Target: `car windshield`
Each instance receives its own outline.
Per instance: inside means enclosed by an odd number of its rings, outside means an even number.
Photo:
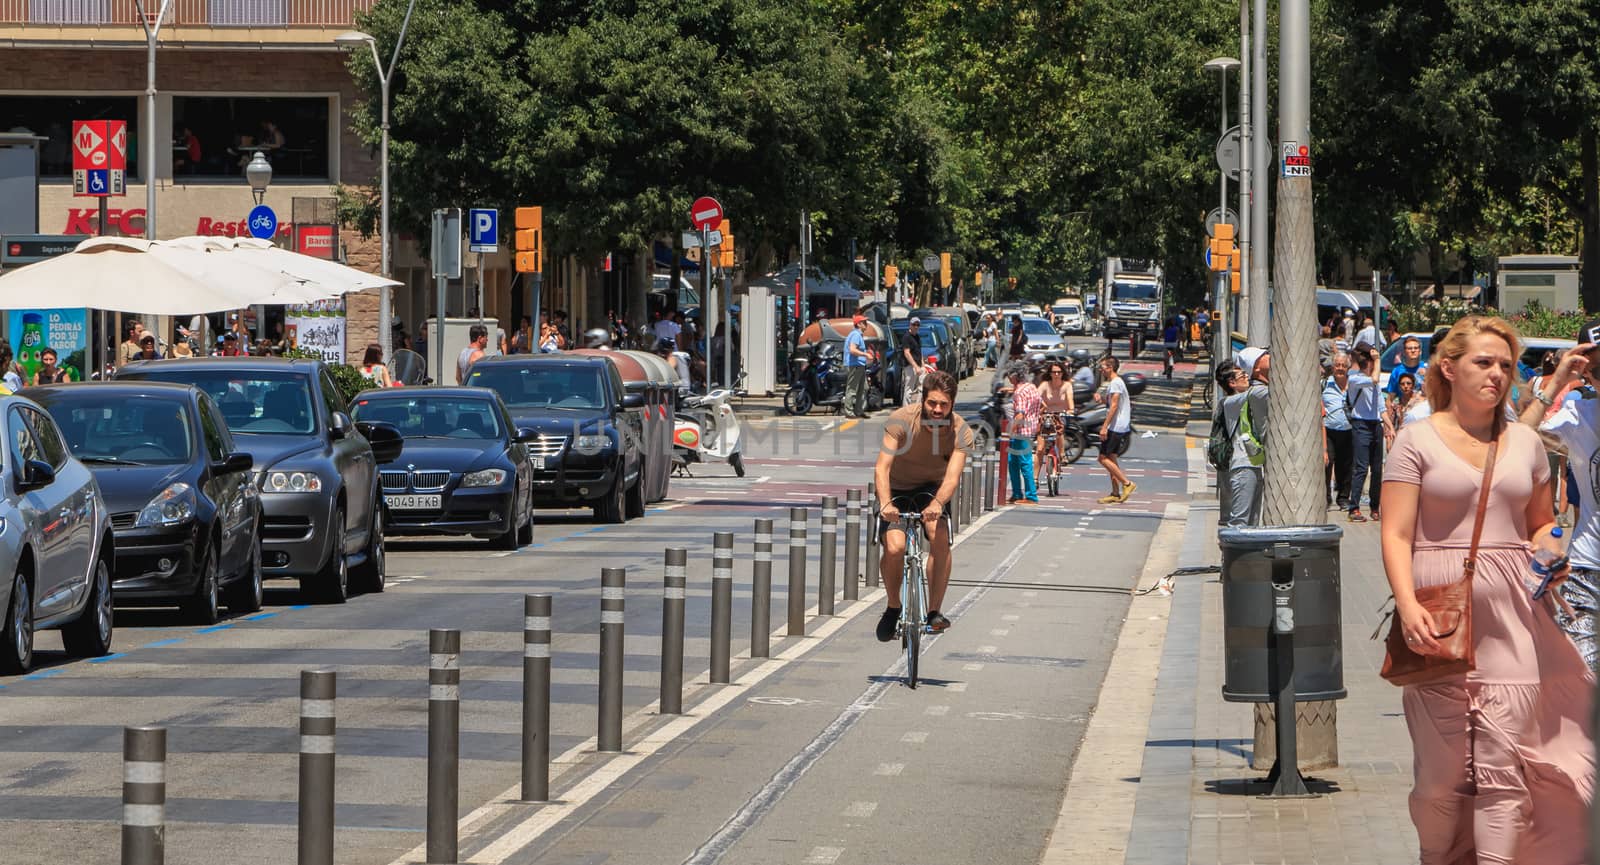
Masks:
[[[313,408],[309,373],[290,370],[252,369],[233,370],[219,367],[187,365],[181,361],[153,365],[136,373],[119,375],[119,379],[170,381],[195,385],[213,398],[223,415],[228,429],[235,434],[311,434],[317,429],[316,413]]]
[[[1040,318],[1027,318],[1023,320],[1024,332],[1029,335],[1056,336],[1054,328],[1047,322]]]
[[[119,394],[113,396],[89,389],[66,389],[41,400],[59,428],[72,454],[85,463],[92,465],[167,465],[187,463],[193,456],[195,445],[185,397],[165,397]]]
[[[606,408],[605,391],[606,376],[598,365],[571,366],[556,364],[526,364],[499,363],[474,366],[468,385],[489,388],[497,392],[509,408],[601,409]]]
[[[1072,315],[1080,313],[1080,308],[1076,306],[1063,305],[1054,307],[1054,313],[1060,315]]]
[[[391,424],[406,438],[457,438],[479,440],[499,440],[502,435],[496,406],[488,400],[480,398],[445,396],[390,396],[358,399],[352,408],[352,417],[356,420]]]
[[[1144,301],[1157,299],[1157,286],[1153,283],[1135,283],[1113,282],[1113,301]]]

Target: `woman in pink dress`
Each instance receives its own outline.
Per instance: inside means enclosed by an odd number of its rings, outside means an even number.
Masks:
[[[1536,432],[1503,419],[1519,349],[1515,332],[1502,319],[1473,316],[1458,321],[1445,338],[1425,384],[1433,415],[1398,432],[1385,472],[1382,553],[1405,639],[1423,655],[1437,650],[1433,620],[1415,599],[1414,589],[1461,580],[1489,443],[1499,443],[1473,584],[1473,634],[1477,668],[1472,673],[1404,688],[1403,705],[1413,745],[1415,782],[1409,808],[1419,836],[1422,864],[1515,863],[1530,865],[1578,865],[1588,860],[1587,808],[1593,792],[1594,748],[1588,733],[1593,679],[1571,643],[1557,627],[1550,606],[1555,592],[1534,603],[1529,587],[1531,549],[1555,549],[1548,462]]]

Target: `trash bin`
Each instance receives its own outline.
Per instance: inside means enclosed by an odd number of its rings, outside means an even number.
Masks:
[[[1292,629],[1293,649],[1292,672],[1296,702],[1342,699],[1347,693],[1343,685],[1339,551],[1343,530],[1336,526],[1224,528],[1218,532],[1222,555],[1222,572],[1225,674],[1222,697],[1232,702],[1274,702],[1277,674],[1275,659],[1278,595],[1293,615],[1277,622],[1277,631]]]

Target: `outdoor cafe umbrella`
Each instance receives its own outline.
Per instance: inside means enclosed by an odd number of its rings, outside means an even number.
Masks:
[[[388,286],[393,287],[403,285],[398,281],[369,273],[339,263],[285,250],[261,239],[206,236],[189,236],[163,242],[170,245],[202,250],[208,254],[246,263],[254,267],[281,272],[306,283],[309,290],[326,292],[320,297],[327,298],[340,296],[348,292]]]
[[[196,249],[136,238],[96,237],[81,242],[74,251],[0,275],[0,310],[74,307],[165,315],[188,315],[237,309],[257,304],[287,304],[306,303],[329,296],[286,274],[219,257],[211,257]]]

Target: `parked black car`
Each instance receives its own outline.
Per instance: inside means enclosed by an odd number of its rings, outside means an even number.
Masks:
[[[405,442],[399,459],[379,472],[389,517],[387,531],[391,534],[460,534],[492,539],[496,549],[513,550],[533,540],[533,471],[526,442],[538,436],[532,429],[516,430],[503,402],[494,391],[476,387],[410,387],[368,390],[358,395],[350,409],[354,420],[385,422],[400,431]]]
[[[398,457],[403,443],[397,431],[383,424],[365,424],[358,428],[346,412],[345,402],[331,375],[320,360],[229,357],[139,361],[117,370],[116,381],[163,381],[193,384],[215,400],[228,430],[254,459],[254,480],[262,498],[262,566],[267,577],[297,577],[302,591],[333,603],[344,603],[352,589],[382,591],[385,582],[384,511],[378,485],[377,467]]]
[[[604,357],[555,354],[501,356],[483,359],[471,367],[467,384],[491,389],[500,395],[518,429],[525,428],[534,434],[527,442],[533,469],[535,506],[563,508],[591,506],[597,520],[616,524],[644,514],[641,461],[643,392],[626,393],[617,367]]]
[[[252,456],[237,449],[212,398],[192,386],[148,382],[138,384],[109,382],[39,386],[20,392],[45,408],[56,422],[69,449],[94,475],[110,515],[115,540],[114,601],[123,605],[179,605],[189,620],[203,625],[217,622],[222,601],[235,613],[257,611],[263,603],[260,547],[261,501],[250,475]]]

